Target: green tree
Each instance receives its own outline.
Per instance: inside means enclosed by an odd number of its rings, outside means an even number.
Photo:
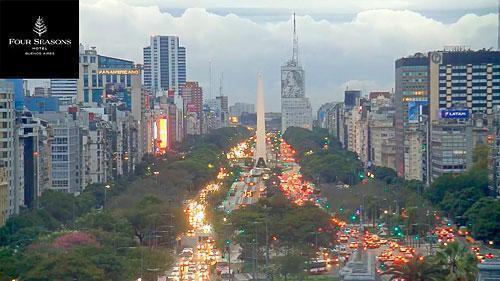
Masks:
[[[481,190],[475,187],[469,187],[471,188],[466,188],[460,191],[447,193],[439,204],[439,207],[448,213],[450,217],[454,218],[458,216],[462,216],[475,202],[486,195]]]
[[[428,261],[426,257],[419,255],[417,255],[412,258],[406,263],[395,263],[389,266],[383,274],[386,275],[390,275],[392,280],[419,281],[429,281],[434,280],[438,281],[443,280],[444,274],[443,270]]]
[[[22,280],[33,281],[38,280],[36,281],[65,280],[71,281],[76,280],[105,280],[105,274],[103,269],[97,265],[86,255],[82,252],[78,251],[64,251],[60,252],[55,252],[33,255],[26,258],[25,269],[19,277]]]
[[[475,257],[471,254],[465,246],[463,246],[457,242],[454,242],[449,244],[443,249],[437,252],[434,258],[435,265],[442,267],[446,270],[446,275],[445,280],[450,281],[474,281],[477,271],[477,265]]]
[[[473,204],[467,211],[464,215],[470,228],[472,235],[476,238],[484,241],[493,240],[497,246],[500,242],[500,201],[497,199],[489,197],[484,197]]]
[[[277,269],[279,274],[283,277],[285,281],[287,281],[289,276],[293,276],[295,277],[304,274],[305,265],[306,261],[306,258],[296,253],[292,252],[280,257],[276,257],[273,262],[277,265]]]

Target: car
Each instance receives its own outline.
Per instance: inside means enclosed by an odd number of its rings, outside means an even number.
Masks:
[[[494,259],[495,257],[492,253],[488,253],[483,256],[487,259]]]
[[[485,256],[479,253],[476,253],[476,258],[479,262],[483,262],[483,261],[485,257]]]
[[[471,249],[472,252],[475,253],[479,252],[480,250],[480,248],[476,246],[472,246]]]
[[[339,241],[342,243],[347,243],[349,239],[349,236],[345,235],[341,235],[339,238]]]
[[[349,244],[349,248],[354,249],[358,247],[358,243],[356,242],[350,242]]]

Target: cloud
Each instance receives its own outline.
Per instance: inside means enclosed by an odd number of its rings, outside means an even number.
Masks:
[[[260,70],[265,78],[266,109],[280,111],[280,66],[291,56],[292,26],[291,17],[284,21],[258,23],[231,13],[223,16],[215,14],[204,8],[188,8],[180,16],[174,16],[157,6],[155,1],[147,1],[139,6],[136,1],[98,0],[80,1],[80,37],[83,43],[96,47],[101,54],[142,62],[142,47],[148,45],[150,34],[179,35],[181,44],[187,47],[188,80],[199,81],[204,88],[205,96],[208,96],[208,60],[213,62],[214,89],[218,89],[218,74],[224,72],[223,88],[231,103],[239,101],[253,102],[255,98],[256,74]],[[391,90],[394,78],[394,61],[399,57],[441,48],[446,45],[461,44],[476,48],[487,48],[496,45],[497,14],[482,15],[466,14],[451,23],[444,23],[409,10],[377,9],[359,11],[352,20],[334,23],[326,20],[318,20],[308,15],[297,17],[301,62],[306,72],[306,92],[316,109],[321,103],[333,100],[341,100],[346,81],[365,81],[359,85],[369,90]],[[457,6],[467,6],[470,1],[456,1]],[[488,1],[477,1],[479,7]],[[391,1],[399,5],[406,1]],[[290,1],[298,5],[304,1]],[[250,3],[262,4],[261,0]],[[314,1],[315,3],[336,1]]]

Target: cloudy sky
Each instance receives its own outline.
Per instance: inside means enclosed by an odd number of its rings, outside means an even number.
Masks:
[[[256,72],[262,72],[265,80],[266,111],[280,111],[280,66],[291,56],[292,44],[292,14],[296,11],[300,49],[300,60],[306,72],[306,95],[310,97],[314,108],[325,102],[342,100],[342,94],[346,86],[366,92],[373,90],[391,90],[394,86],[394,59],[414,53],[440,49],[448,45],[467,45],[474,49],[497,47],[497,0],[271,0],[99,0],[80,0],[80,41],[87,46],[96,46],[100,54],[129,59],[142,64],[142,47],[148,45],[150,35],[178,35],[181,43],[187,48],[188,80],[199,81],[204,88],[205,97],[209,97],[209,61],[213,61],[213,96],[219,93],[219,74],[223,73],[223,93],[229,96],[230,102],[255,102]]]

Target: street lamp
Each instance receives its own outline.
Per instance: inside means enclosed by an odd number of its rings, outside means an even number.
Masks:
[[[159,171],[155,171],[152,173],[156,176],[155,177],[156,184],[158,184],[158,179]]]
[[[111,188],[112,187],[108,184],[103,187],[105,187],[104,190],[104,199],[103,208],[105,208],[105,206],[107,199],[107,190]]]

